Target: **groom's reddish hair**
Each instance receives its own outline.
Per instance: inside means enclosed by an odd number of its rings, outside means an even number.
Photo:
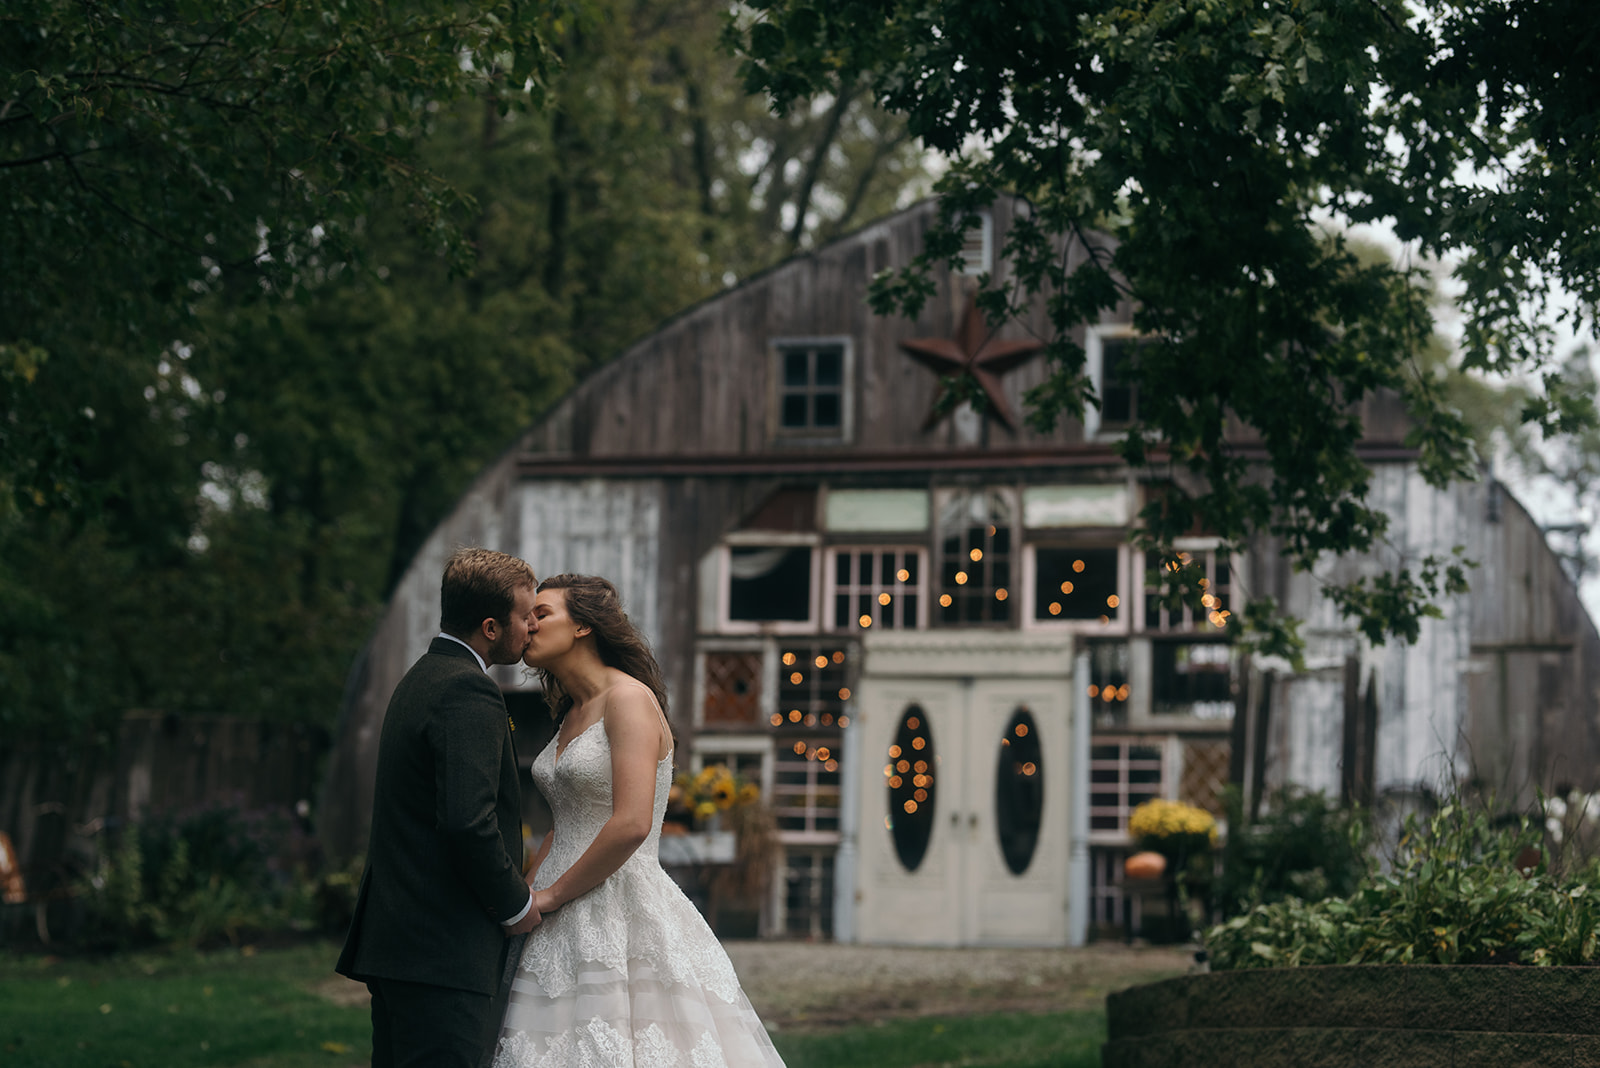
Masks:
[[[525,561],[505,553],[477,547],[457,549],[446,563],[441,588],[441,631],[463,639],[477,632],[483,620],[493,618],[502,625],[507,625],[517,589],[536,587],[535,573]]]

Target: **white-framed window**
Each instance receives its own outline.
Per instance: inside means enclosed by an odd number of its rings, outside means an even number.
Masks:
[[[964,230],[959,274],[977,276],[992,270],[994,255],[994,225],[992,212],[987,209],[981,209],[975,213],[979,223]]]
[[[706,767],[721,764],[727,767],[737,776],[760,787],[764,799],[769,798],[773,783],[773,744],[770,735],[752,736],[711,735],[696,737],[690,771],[697,772]]]
[[[728,633],[800,633],[817,631],[817,607],[821,586],[821,555],[814,535],[766,533],[732,536],[719,548],[719,628]]]
[[[1090,635],[1127,633],[1132,615],[1130,570],[1131,550],[1125,543],[1056,541],[1041,541],[1025,545],[1023,556],[1022,608],[1026,627],[1070,629]]]
[[[840,750],[843,735],[838,731],[807,735],[783,733],[775,744],[774,786],[769,794],[781,839],[787,843],[825,844],[837,842],[839,837],[841,796]]]
[[[1139,575],[1141,611],[1136,628],[1150,632],[1220,634],[1226,629],[1227,621],[1235,609],[1236,577],[1244,561],[1221,550],[1215,538],[1179,539],[1175,546],[1176,556],[1166,557],[1156,553],[1145,553]],[[1199,608],[1187,602],[1175,605],[1162,604],[1163,597],[1168,591],[1167,576],[1193,575],[1201,591]]]
[[[835,850],[831,847],[790,846],[784,850],[782,878],[775,890],[780,894],[781,929],[787,937],[823,942],[832,938],[835,889]]]
[[[854,349],[851,338],[844,336],[808,338],[778,338],[771,342],[774,390],[772,419],[773,437],[778,439],[841,442],[850,440],[853,415],[853,375]]]
[[[1099,406],[1086,405],[1083,418],[1086,438],[1117,435],[1140,418],[1138,387],[1134,372],[1140,347],[1149,342],[1129,324],[1108,324],[1088,327],[1085,336],[1086,371],[1100,401]]]
[[[1017,512],[1012,493],[1001,490],[943,490],[938,511],[936,600],[928,615],[938,625],[957,626],[990,623],[1008,623],[1012,620],[1015,571],[1013,526]]]
[[[831,546],[825,549],[824,621],[829,629],[837,631],[865,630],[874,627],[885,629],[913,629],[927,626],[927,583],[926,550],[919,546]]]
[[[1134,808],[1145,801],[1169,795],[1167,747],[1163,739],[1095,734],[1091,739],[1090,756],[1090,791],[1089,814],[1091,840],[1113,845],[1128,840],[1128,820]]]

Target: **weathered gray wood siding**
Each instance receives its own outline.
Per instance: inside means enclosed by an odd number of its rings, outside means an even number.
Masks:
[[[1536,787],[1549,791],[1567,785],[1594,790],[1600,781],[1600,638],[1573,585],[1533,520],[1504,487],[1490,480],[1435,490],[1408,463],[1376,466],[1371,501],[1392,516],[1387,544],[1371,556],[1343,560],[1309,574],[1292,574],[1268,547],[1251,563],[1254,586],[1277,597],[1289,612],[1302,618],[1308,646],[1307,671],[1299,676],[1279,673],[1273,698],[1268,785],[1293,784],[1337,794],[1341,780],[1346,658],[1358,657],[1362,688],[1375,683],[1378,714],[1375,778],[1378,793],[1449,789],[1453,783],[1474,783],[1510,805],[1530,802]],[[1424,619],[1418,643],[1372,646],[1358,635],[1321,591],[1321,586],[1404,564],[1415,570],[1427,554],[1447,557],[1457,544],[1479,565],[1470,572],[1471,593],[1440,601],[1443,619]]]

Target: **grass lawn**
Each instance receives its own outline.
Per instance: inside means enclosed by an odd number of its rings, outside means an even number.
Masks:
[[[329,978],[338,947],[317,944],[277,950],[128,955],[101,960],[0,956],[0,1063],[9,1068],[183,1068],[190,1066],[248,1066],[252,1068],[343,1068],[368,1062],[369,1022],[365,1007],[342,1006],[316,994],[315,987]],[[791,1068],[1096,1068],[1104,1029],[1104,1012],[1084,1011],[1039,1015],[1010,1013],[905,1019],[828,1031],[783,1030],[774,1040]]]

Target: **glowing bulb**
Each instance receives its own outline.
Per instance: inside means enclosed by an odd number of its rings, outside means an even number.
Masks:
[[[826,747],[819,747],[816,751],[818,760],[827,760],[831,754],[829,749]]]
[[[1028,733],[1028,726],[1025,724],[1018,724],[1015,728],[1014,733],[1019,737],[1025,737]]]
[[[1049,611],[1051,615],[1060,615],[1062,608],[1059,602],[1051,602],[1049,606]]]
[[[827,657],[819,654],[814,661],[815,666],[819,669],[825,668],[828,663]]]
[[[1035,764],[1031,762],[1022,764],[1022,772],[1024,776],[1033,776],[1037,770]]]
[[[896,763],[895,767],[896,771],[903,774],[909,772],[910,768],[910,763],[906,760],[901,760]]]
[[[789,712],[788,717],[789,721],[796,723],[800,722],[802,718],[802,713],[797,708]]]
[[[784,716],[780,713],[774,713],[769,717],[769,721],[772,726],[780,726],[784,721]]]
[[[789,681],[794,685],[799,685],[803,680],[803,674],[797,671],[792,673],[789,678]]]
[[[975,548],[969,551],[969,557],[971,561],[976,562],[981,561],[983,557],[983,553],[981,549]]]
[[[917,801],[909,799],[904,802],[904,811],[908,814],[914,814],[917,810]]]
[[[838,690],[838,696],[841,701],[846,701],[850,699],[851,691],[847,686]]]
[[[947,608],[951,606],[952,602],[952,597],[948,594],[942,594],[939,599],[940,606]]]
[[[879,594],[877,599],[879,604],[883,606],[888,606],[892,600],[891,594],[884,592]]]
[[[919,760],[914,763],[913,770],[918,773],[926,773],[928,769],[927,761]]]
[[[896,577],[898,581],[905,582],[909,580],[909,571],[903,568],[896,571]]]
[[[1122,684],[1117,689],[1117,696],[1119,701],[1127,701],[1129,694],[1129,688],[1127,684]]]
[[[1005,601],[1008,596],[1008,592],[1005,588],[1000,588],[995,591],[995,598],[999,601]]]
[[[968,576],[966,572],[962,571],[958,571],[954,576],[956,584],[961,585],[967,584]]]
[[[1080,559],[1073,560],[1072,567],[1072,571],[1080,573],[1085,569],[1085,565],[1084,561]]]
[[[1120,599],[1118,595],[1113,594],[1107,597],[1107,605],[1111,608],[1117,608],[1120,603]]]
[[[837,771],[839,765],[837,761],[833,759],[830,759],[825,762],[824,766],[827,771],[832,772]]]
[[[902,752],[901,747],[897,745],[891,745],[888,751],[888,755],[892,758],[897,758],[901,756]]]
[[[836,664],[842,664],[845,659],[845,655],[843,651],[835,651],[832,655],[832,661]]]
[[[1063,581],[1060,586],[1061,593],[1065,595],[1070,595],[1074,589],[1074,584],[1070,581]]]
[[[919,736],[912,739],[912,748],[919,751],[925,748],[926,744],[926,740]]]
[[[782,661],[785,666],[791,666],[795,664],[797,659],[796,655],[792,652],[785,652],[782,657]]]
[[[806,750],[806,743],[802,741],[798,741],[793,744],[792,750],[795,754],[800,755],[804,754]]]
[[[906,720],[908,729],[915,730],[919,729],[921,725],[919,717],[911,716]]]
[[[837,718],[837,723],[840,728],[848,727],[849,723],[849,716],[841,715]]]
[[[858,619],[859,626],[864,629],[869,628],[872,624],[872,620],[871,616],[867,614],[863,614]]]
[[[917,802],[925,802],[927,798],[927,792],[923,789],[915,789],[913,796]]]
[[[1088,696],[1092,699],[1098,697],[1100,689],[1098,685],[1090,684],[1087,689]]]

